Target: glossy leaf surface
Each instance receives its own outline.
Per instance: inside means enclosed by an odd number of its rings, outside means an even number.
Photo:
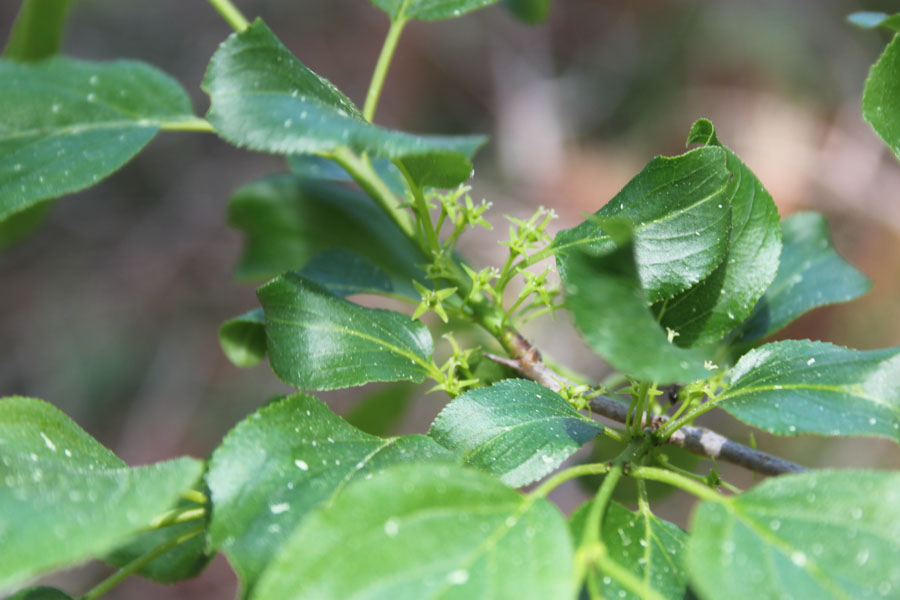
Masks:
[[[867,351],[854,350],[822,342],[789,340],[765,345],[744,355],[729,374],[731,384],[717,397],[716,404],[744,422],[776,434],[864,435],[885,437],[900,441],[900,349],[895,348]]]
[[[541,478],[554,470],[567,458],[602,431],[601,425],[577,412],[565,399],[542,385],[522,379],[500,381],[490,387],[474,389],[457,397],[437,416],[428,434],[442,445],[462,455],[465,463],[493,474],[512,487],[521,487]]]
[[[602,219],[613,217],[628,221],[633,229],[634,255],[641,282],[649,300],[655,302],[669,298],[689,288],[710,274],[724,260],[728,245],[732,219],[727,188],[731,176],[726,167],[726,154],[722,148],[706,147],[688,152],[678,157],[656,157],[608,203],[595,214]],[[568,257],[580,252],[599,255],[609,252],[617,244],[593,218],[574,228],[559,232],[554,241],[560,273],[564,280],[568,280]]]
[[[600,539],[606,547],[610,557],[638,578],[647,587],[665,598],[680,599],[684,597],[687,578],[687,573],[684,561],[688,536],[682,529],[671,523],[658,518],[648,511],[632,512],[616,502],[611,502],[603,518]],[[623,598],[629,600],[641,600],[607,573],[592,569],[588,576],[594,579],[593,585],[603,598]],[[581,506],[570,518],[570,527],[576,540],[582,539],[590,506],[590,501]]]
[[[875,64],[871,68],[865,84],[862,103],[863,117],[872,127],[898,158],[900,158],[900,35],[895,35]]]
[[[3,52],[5,58],[21,61],[33,61],[47,58],[59,52],[71,0],[24,0],[17,15]]]
[[[393,21],[404,19],[435,20],[454,18],[483,7],[493,4],[498,0],[371,0],[373,4],[388,14]]]
[[[847,18],[849,22],[859,27],[870,29],[880,27],[884,27],[896,31],[900,31],[900,14],[890,15],[886,13],[873,11],[862,11],[850,14]]]
[[[806,212],[793,215],[783,221],[783,249],[777,275],[750,317],[740,329],[738,341],[749,342],[763,338],[779,330],[809,310],[821,306],[855,299],[869,290],[871,284],[865,276],[841,258],[833,248],[825,219],[818,213]]]
[[[604,256],[573,255],[568,258],[567,291],[567,304],[573,314],[576,326],[589,346],[618,370],[635,378],[663,383],[686,382],[705,378],[710,374],[703,366],[714,355],[710,348],[681,348],[672,343],[651,313],[642,288],[635,263],[632,244],[628,242]]]
[[[340,186],[311,181],[305,181],[289,176],[275,176],[251,183],[239,189],[229,202],[228,219],[230,224],[245,233],[245,249],[238,268],[238,276],[245,278],[267,278],[304,267],[315,254],[323,249],[344,248],[362,256],[396,279],[421,279],[425,276],[417,266],[426,262],[421,253],[371,200],[360,194]]]
[[[292,273],[287,273],[259,288],[258,295],[265,314],[267,343],[270,364],[277,376],[285,382],[301,389],[326,390],[360,385],[374,381],[422,381],[431,364],[433,346],[429,331],[422,323],[412,320],[406,315],[387,310],[366,308],[339,298],[318,285]]]
[[[900,550],[900,522],[897,518],[897,507],[900,503],[900,474],[887,472],[847,471],[821,471],[773,478],[726,502],[702,504],[693,515],[687,558],[693,588],[705,599],[756,600],[760,598],[884,599],[894,597],[900,586],[900,564],[896,559]]]
[[[676,344],[685,347],[707,345],[718,342],[751,314],[757,302],[772,282],[778,269],[781,246],[780,220],[777,209],[770,195],[750,169],[729,148],[724,148],[726,155],[726,168],[732,174],[725,195],[732,208],[729,247],[725,258],[708,277],[684,292],[653,307],[660,320],[661,324],[677,332]],[[698,120],[692,128],[688,143],[701,143],[721,147],[712,124],[706,120]]]
[[[313,507],[331,501],[337,493],[353,480],[366,478],[389,465],[409,461],[449,461],[455,459],[451,454],[426,436],[417,435],[385,439],[363,433],[332,413],[323,403],[308,395],[295,395],[271,403],[237,425],[213,454],[207,478],[214,507],[210,528],[210,544],[225,552],[247,590],[253,586],[266,565],[295,528]]]
[[[566,525],[559,511],[544,499],[530,500],[486,474],[456,466],[414,464],[395,466],[370,479],[358,480],[336,496],[332,503],[310,515],[293,534],[262,577],[253,600],[287,600],[313,598],[366,598],[372,600],[405,600],[491,598],[498,600],[571,600],[573,552]]]
[[[0,221],[5,219],[42,201],[89,187],[118,169],[150,141],[163,123],[193,119],[190,100],[179,84],[165,74],[145,64],[133,61],[90,62],[64,58],[52,58],[38,63],[22,64],[0,59],[0,166]]]
[[[469,159],[486,138],[478,136],[457,137],[437,136],[421,136],[385,129],[366,122],[356,105],[332,84],[303,65],[277,38],[260,19],[246,29],[227,38],[212,58],[202,86],[212,98],[207,118],[221,136],[231,143],[254,150],[283,154],[329,153],[343,147],[374,156],[393,158],[434,153],[455,153]]]
[[[0,543],[4,557],[0,564],[0,590],[51,569],[73,564],[105,554],[148,525],[156,517],[174,505],[179,493],[189,488],[201,475],[202,463],[184,458],[131,469],[51,405],[35,399],[13,397],[0,400],[0,447],[3,459],[0,463]]]

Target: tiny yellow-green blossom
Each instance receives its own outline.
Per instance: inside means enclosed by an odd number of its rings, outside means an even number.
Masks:
[[[456,292],[457,287],[446,288],[438,290],[432,290],[427,288],[417,281],[413,280],[413,284],[420,295],[422,299],[412,315],[412,319],[416,319],[429,310],[433,311],[446,323],[448,320],[448,316],[442,304],[443,301]]]

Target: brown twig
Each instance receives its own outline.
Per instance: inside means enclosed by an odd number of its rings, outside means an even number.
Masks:
[[[776,475],[806,471],[805,467],[733,441],[712,430],[696,426],[682,426],[665,441],[699,455],[735,464],[764,475]],[[516,370],[524,376],[556,392],[562,391],[563,385],[576,385],[552,370],[543,363],[539,352],[524,337],[509,329],[503,340],[510,359],[485,353],[487,358]],[[591,412],[621,423],[626,423],[628,405],[606,396],[596,396],[590,400]],[[667,416],[651,416],[649,421],[643,421],[641,425],[655,432],[669,420]]]

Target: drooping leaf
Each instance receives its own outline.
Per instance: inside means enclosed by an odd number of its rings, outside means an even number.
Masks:
[[[784,245],[777,274],[774,281],[756,307],[752,315],[741,327],[735,336],[739,343],[755,341],[774,333],[809,310],[820,306],[852,300],[867,292],[872,285],[865,276],[842,259],[833,248],[824,217],[817,213],[807,212],[795,214],[784,220],[782,227]]]
[[[873,29],[879,27],[884,27],[896,31],[900,31],[900,14],[890,15],[882,12],[868,11],[861,11],[850,14],[846,19],[851,23],[859,27],[867,29]]]
[[[265,357],[266,351],[265,321],[263,309],[254,309],[225,322],[219,329],[219,341],[223,351],[230,361],[240,367],[252,367]]]
[[[778,269],[781,250],[781,230],[778,212],[772,198],[749,168],[729,148],[724,148],[726,155],[726,167],[732,175],[725,194],[732,208],[731,217],[730,243],[725,259],[709,276],[689,289],[653,307],[662,325],[677,332],[676,344],[685,347],[709,345],[718,342],[751,314],[757,302],[772,282]],[[721,147],[711,122],[702,118],[692,126],[688,144],[697,142]]]
[[[583,445],[601,432],[602,425],[580,414],[562,397],[542,385],[523,379],[501,381],[490,387],[472,390],[457,397],[437,416],[428,434],[442,445],[462,455],[465,463],[493,474],[512,487],[524,486],[550,473]]]
[[[744,422],[779,435],[811,434],[832,435],[860,435],[885,437],[900,441],[900,347],[868,351],[859,351],[821,342],[789,340],[765,345],[744,355],[729,374],[730,384],[717,398],[716,404]]]
[[[134,61],[90,62],[58,57],[35,63],[23,64],[0,59],[0,166],[0,221],[43,201],[89,187],[118,169],[147,144],[164,123],[194,119],[189,98],[177,82],[149,65]]]
[[[366,478],[390,464],[412,461],[451,461],[454,456],[425,436],[417,435],[383,439],[362,432],[336,416],[322,403],[313,397],[300,394],[273,402],[236,426],[212,455],[207,480],[211,490],[214,509],[210,526],[210,544],[226,554],[241,580],[246,592],[253,587],[263,569],[298,524],[313,507],[328,502],[352,480]]]
[[[566,298],[577,327],[590,347],[618,370],[635,378],[663,383],[679,382],[684,383],[708,377],[709,373],[704,366],[706,361],[713,358],[713,348],[681,348],[673,344],[651,313],[638,274],[632,242],[628,242],[600,257],[572,253],[567,259]]]
[[[731,176],[726,167],[726,153],[721,147],[706,147],[693,150],[677,157],[656,157],[607,204],[595,214],[602,219],[613,217],[629,221],[633,229],[635,259],[642,284],[650,301],[655,302],[669,298],[691,287],[709,275],[723,260],[727,251],[731,226],[731,209],[727,192]],[[617,245],[595,218],[588,220],[574,228],[559,232],[554,241],[560,275],[568,281],[568,257],[582,253],[602,256]]]
[[[40,586],[22,590],[6,600],[74,600],[72,597],[58,589],[44,586]]]
[[[137,575],[162,583],[172,583],[195,577],[208,565],[215,554],[207,552],[204,536],[198,535],[182,543],[149,563],[136,572]],[[201,526],[207,525],[205,519],[195,519],[139,534],[123,546],[117,548],[103,557],[104,561],[114,566],[121,568],[165,543],[174,541]],[[200,508],[200,505],[181,498],[174,508],[179,509]]]
[[[259,288],[258,296],[264,311],[269,361],[276,375],[284,382],[302,389],[327,390],[360,385],[375,381],[409,381],[422,382],[431,365],[433,346],[429,330],[422,324],[406,315],[387,310],[366,308],[339,298],[320,286],[294,273],[287,273]]]
[[[332,152],[343,146],[356,152],[393,159],[431,154],[457,154],[468,160],[486,139],[479,136],[452,137],[444,136],[421,136],[385,129],[368,123],[354,104],[332,84],[303,65],[277,38],[260,19],[244,30],[234,34],[221,45],[211,61],[202,87],[210,95],[211,105],[207,118],[221,136],[231,143],[254,150],[283,154],[312,154]]]
[[[682,599],[684,595],[688,576],[684,563],[688,535],[682,529],[671,523],[660,519],[648,511],[632,512],[615,502],[611,502],[604,516],[601,528],[600,540],[605,546],[610,557],[641,580],[646,586],[665,598]],[[610,574],[592,570],[588,576],[594,578],[594,585],[603,598],[621,598],[629,600],[642,600],[620,585]],[[591,502],[582,505],[570,518],[570,527],[576,540],[581,539],[584,534],[587,516]]]
[[[694,512],[688,546],[687,563],[693,587],[703,599],[755,600],[762,598],[833,598],[858,600],[895,597],[900,587],[900,521],[897,517],[897,507],[900,503],[900,474],[887,472],[846,471],[819,471],[770,479],[744,494],[719,503],[705,502]]]
[[[287,160],[291,173],[301,178],[317,180],[348,183],[354,181],[348,172],[334,161],[317,155],[299,154],[287,156]],[[406,186],[403,176],[389,159],[381,158],[375,158],[371,160],[373,168],[389,188],[400,197],[404,197]]]
[[[50,570],[104,555],[150,524],[153,519],[174,505],[179,493],[189,488],[201,475],[203,465],[197,460],[184,458],[131,469],[51,405],[35,399],[13,397],[0,400],[0,544],[4,557],[0,564],[0,590]]]
[[[862,112],[865,119],[899,159],[900,157],[900,35],[895,35],[877,61],[870,69],[865,85],[862,102]],[[892,29],[900,23],[900,16],[891,17]]]
[[[533,500],[510,489],[489,475],[457,466],[414,464],[394,466],[371,478],[357,480],[336,496],[332,503],[315,511],[300,525],[263,574],[253,600],[289,600],[311,598],[366,598],[370,600],[401,600],[487,598],[502,600],[571,600],[573,551],[565,523],[557,509],[544,499]]]
[[[403,19],[438,20],[454,18],[497,2],[497,0],[371,0],[373,4],[388,14],[393,22]]]
[[[344,417],[349,424],[369,434],[383,436],[391,433],[404,416],[412,400],[416,388],[413,384],[399,383],[386,386],[363,397]]]
[[[245,278],[267,278],[292,270],[299,270],[320,250],[333,248],[344,248],[363,256],[398,281],[424,278],[424,273],[416,266],[427,262],[421,253],[377,206],[366,197],[340,186],[302,180],[287,176],[276,176],[254,182],[239,189],[229,201],[228,220],[231,225],[243,231],[246,237],[245,250],[238,269],[238,276]]]
[[[24,0],[17,15],[3,52],[3,57],[19,61],[34,61],[44,59],[58,53],[60,48],[70,4],[70,0]]]
[[[516,18],[525,23],[530,24],[534,24],[543,23],[548,17],[550,12],[551,4],[550,0],[504,0],[506,7]]]

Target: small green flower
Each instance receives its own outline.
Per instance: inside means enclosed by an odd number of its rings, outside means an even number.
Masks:
[[[438,290],[432,290],[427,288],[417,281],[413,280],[413,284],[419,293],[422,299],[412,315],[412,319],[416,319],[429,310],[435,311],[445,324],[448,320],[448,316],[442,302],[457,291],[457,287],[446,288]]]

